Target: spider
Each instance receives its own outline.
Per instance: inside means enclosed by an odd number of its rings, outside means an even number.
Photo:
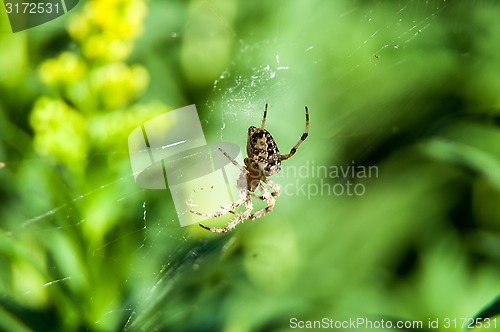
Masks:
[[[268,213],[274,208],[276,200],[275,197],[279,195],[280,191],[280,187],[268,178],[281,170],[281,162],[288,159],[293,156],[298,148],[308,136],[309,122],[309,115],[307,105],[305,108],[305,115],[306,119],[305,130],[300,139],[290,151],[288,154],[281,154],[273,137],[265,128],[268,105],[266,104],[261,125],[259,128],[252,126],[248,127],[247,146],[247,156],[244,160],[245,167],[239,164],[223,150],[219,149],[233,164],[242,171],[237,181],[237,186],[239,189],[239,199],[230,205],[212,214],[207,214],[191,210],[189,212],[202,216],[210,218],[216,218],[231,213],[237,217],[225,227],[221,228],[211,228],[200,224],[201,227],[212,232],[219,233],[225,233],[232,229],[237,225],[245,220],[254,220]],[[253,206],[251,196],[267,201],[267,207],[252,214]],[[245,203],[245,211],[238,214],[235,210]],[[259,191],[262,195],[257,195],[255,191]],[[271,188],[272,192],[267,188],[264,184]]]

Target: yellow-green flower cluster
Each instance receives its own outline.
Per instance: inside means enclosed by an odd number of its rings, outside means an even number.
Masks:
[[[139,65],[128,66],[123,63],[113,63],[97,68],[90,73],[90,86],[92,91],[98,94],[99,99],[104,107],[109,108],[115,108],[124,106],[132,100],[142,94],[148,85],[149,81],[149,75],[146,69]]]
[[[62,94],[74,104],[79,106],[82,110],[86,110],[99,108],[108,109],[113,109],[126,106],[134,99],[141,95],[147,87],[149,82],[149,75],[146,69],[139,65],[135,65],[129,66],[122,62],[114,62],[100,65],[88,70],[85,60],[74,53],[65,52],[53,59],[49,59],[42,63],[39,69],[39,74],[42,81],[49,86],[56,89],[61,90]]]
[[[68,30],[72,38],[79,43],[84,56],[91,60],[118,61],[123,60],[129,56],[133,48],[133,44],[135,40],[142,32],[143,21],[147,11],[147,7],[143,0],[96,0],[92,1],[88,1],[82,11],[70,17]]]
[[[83,60],[75,54],[70,52],[63,52],[56,58],[47,60],[42,63],[39,69],[41,80],[47,85],[55,87],[74,83],[84,78],[87,72],[86,64]]]
[[[84,166],[84,162],[87,152],[86,123],[85,118],[78,112],[67,105],[64,101],[47,97],[41,97],[36,103],[30,117],[30,123],[36,134],[33,143],[35,151],[41,155],[55,158],[57,162],[62,162],[74,166],[79,165]]]
[[[41,81],[50,88],[53,94],[61,99],[42,97],[36,103],[31,116],[31,123],[35,133],[34,145],[37,152],[69,165],[82,164],[89,149],[98,148],[110,148],[111,145],[125,142],[129,131],[149,117],[157,114],[165,108],[156,105],[140,108],[132,102],[142,95],[149,83],[149,74],[142,65],[129,65],[124,62],[132,50],[135,41],[142,31],[142,26],[147,10],[145,0],[92,0],[85,3],[84,7],[69,18],[68,32],[80,47],[80,52],[64,52],[53,58],[43,62],[38,69]]]

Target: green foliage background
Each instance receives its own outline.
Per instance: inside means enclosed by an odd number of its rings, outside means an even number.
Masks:
[[[0,330],[19,331],[127,330],[210,331],[288,330],[290,318],[316,320],[327,317],[343,320],[351,318],[421,320],[472,317],[490,304],[500,291],[500,92],[500,4],[494,1],[353,1],[268,1],[210,0],[175,1],[103,0],[83,2],[59,19],[22,33],[11,34],[6,14],[0,14],[0,320]],[[366,180],[315,176],[279,178],[278,182],[309,189],[308,194],[280,195],[274,212],[259,220],[242,224],[227,235],[211,235],[195,225],[180,229],[169,193],[138,189],[131,172],[126,138],[133,128],[156,115],[193,103],[198,107],[208,139],[232,141],[244,148],[246,128],[259,123],[264,104],[270,103],[268,125],[283,153],[296,142],[303,129],[303,106],[308,105],[311,116],[310,137],[283,167],[377,165],[379,175]],[[364,184],[365,195],[312,194],[312,190],[344,183],[348,180]],[[463,327],[441,328],[432,331],[461,331]]]

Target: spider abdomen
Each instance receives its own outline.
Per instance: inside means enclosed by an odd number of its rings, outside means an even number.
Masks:
[[[274,139],[268,131],[264,129],[251,126],[248,131],[247,154],[251,161],[251,166],[254,172],[258,172],[262,176],[270,176],[279,172],[281,164],[281,155]]]

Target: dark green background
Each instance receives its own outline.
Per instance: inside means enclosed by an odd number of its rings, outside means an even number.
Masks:
[[[500,5],[495,1],[351,1],[212,1],[149,1],[141,37],[132,41],[133,53],[122,59],[89,58],[65,27],[70,17],[85,10],[85,1],[61,18],[22,33],[1,32],[0,39],[0,281],[0,330],[165,330],[216,331],[287,330],[292,316],[301,320],[358,318],[418,320],[473,317],[495,299],[500,289],[500,110]],[[180,229],[169,192],[141,190],[134,182],[128,159],[127,135],[149,116],[196,103],[208,139],[234,142],[244,149],[248,125],[259,125],[265,103],[270,105],[267,125],[284,153],[296,142],[304,129],[303,105],[311,111],[310,137],[283,167],[364,165],[378,167],[378,177],[369,179],[321,178],[316,176],[275,178],[277,183],[317,186],[357,181],[366,187],[364,196],[281,194],[273,212],[257,221],[247,222],[226,235],[213,235],[195,226]],[[100,67],[112,62],[128,68],[139,63],[148,71],[148,85],[140,94],[124,93],[136,80],[93,91],[82,103],[73,82],[93,82]],[[87,65],[81,77],[63,77],[60,84],[48,84],[40,77],[65,66],[48,69],[43,64],[65,52],[71,52]],[[42,96],[64,103],[74,111],[68,120],[53,116],[46,119],[35,116]],[[125,16],[122,4],[113,11],[133,22],[135,15]],[[2,29],[9,25],[5,14],[0,19]],[[461,331],[442,327],[435,331]],[[96,29],[90,35],[108,32]],[[122,82],[111,74],[107,79]]]

